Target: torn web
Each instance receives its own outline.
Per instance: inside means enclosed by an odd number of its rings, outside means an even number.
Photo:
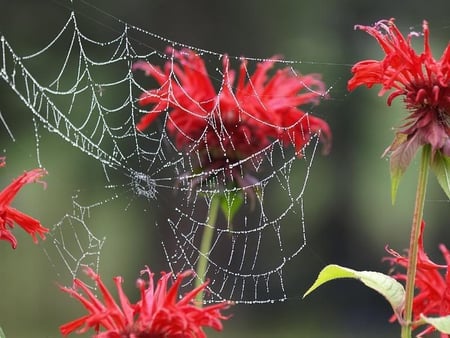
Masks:
[[[0,75],[26,107],[21,119],[33,121],[37,164],[45,168],[43,141],[49,137],[94,160],[103,173],[100,179],[85,179],[90,187],[106,190],[108,196],[97,201],[85,202],[81,194],[73,198],[73,208],[52,227],[45,249],[51,263],[63,265],[72,277],[79,277],[80,266],[87,264],[98,270],[105,235],[90,217],[91,212],[100,208],[110,208],[113,200],[125,195],[129,205],[142,199],[156,215],[153,222],[161,234],[161,246],[169,269],[176,273],[188,269],[195,270],[201,254],[200,243],[204,229],[209,227],[208,216],[213,198],[217,193],[224,197],[222,210],[232,211],[237,199],[241,199],[238,210],[231,218],[220,212],[213,228],[213,240],[209,250],[206,277],[210,280],[206,301],[230,300],[249,303],[285,300],[293,293],[298,296],[299,291],[286,285],[288,265],[295,267],[295,260],[306,244],[306,236],[303,204],[306,185],[320,136],[313,134],[309,142],[297,151],[276,140],[249,156],[216,169],[202,168],[199,151],[195,149],[180,151],[166,128],[171,116],[166,108],[144,133],[137,130],[136,125],[149,110],[139,105],[139,95],[155,84],[140,73],[131,71],[134,63],[142,61],[161,66],[173,61],[173,55],[165,53],[166,45],[178,49],[189,47],[208,61],[210,79],[219,91],[224,76],[222,69],[223,55],[179,44],[115,19],[115,29],[97,38],[93,32],[84,31],[76,12],[72,12],[58,34],[42,49],[29,55],[20,55],[15,51],[13,41],[2,35],[0,43]],[[229,171],[241,173],[250,167],[255,179],[229,188],[225,182]],[[2,111],[0,129],[14,142],[15,126],[8,121],[8,112]],[[56,52],[60,61],[42,70],[38,65],[47,64]],[[280,61],[274,67],[291,67],[290,62]],[[259,60],[248,60],[248,68],[254,67]],[[222,132],[220,123],[215,127],[219,136]],[[246,69],[248,81],[252,70]],[[171,81],[179,81],[174,73]],[[205,142],[201,137],[194,142]],[[229,58],[237,63],[241,60]],[[126,225],[133,231],[132,224]]]

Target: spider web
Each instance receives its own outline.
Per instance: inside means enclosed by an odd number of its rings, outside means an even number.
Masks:
[[[139,60],[161,65],[174,59],[163,52],[167,45],[177,48],[188,47],[204,57],[209,63],[213,81],[220,87],[224,75],[220,71],[223,55],[179,44],[115,19],[114,37],[95,38],[85,33],[76,12],[72,11],[58,34],[42,49],[30,55],[18,55],[6,37],[0,36],[0,75],[32,114],[27,116],[34,122],[38,166],[43,166],[41,142],[48,135],[56,135],[58,140],[93,159],[102,168],[103,180],[89,183],[105,189],[111,195],[101,200],[84,204],[78,196],[73,198],[73,209],[53,226],[46,252],[54,265],[60,260],[72,277],[79,277],[79,269],[84,263],[98,269],[104,240],[102,234],[96,234],[96,225],[91,223],[89,215],[93,209],[110,207],[110,201],[127,194],[130,203],[142,198],[149,204],[168,206],[158,214],[155,223],[161,234],[162,246],[168,266],[174,273],[189,269],[195,270],[202,253],[200,243],[204,230],[211,227],[207,218],[214,198],[218,193],[225,197],[226,210],[231,210],[240,196],[243,200],[238,212],[231,218],[221,211],[214,226],[212,246],[207,252],[208,264],[206,275],[209,281],[207,301],[219,301],[224,299],[247,303],[263,303],[286,299],[300,292],[288,284],[287,271],[306,244],[305,220],[303,207],[305,190],[320,135],[314,135],[301,152],[302,156],[277,141],[246,158],[222,168],[198,171],[199,155],[197,150],[179,152],[165,127],[169,119],[167,112],[145,132],[138,132],[135,125],[147,111],[138,105],[138,96],[148,88],[143,77],[132,71],[132,65]],[[257,180],[232,188],[227,187],[229,170],[242,172],[249,167]],[[48,63],[50,54],[66,52],[43,74],[38,65]],[[14,134],[6,116],[0,114],[2,124],[10,138],[14,141]],[[286,67],[289,62],[279,62],[278,66]],[[200,277],[194,275],[188,285]],[[261,60],[248,60],[250,64]],[[218,136],[222,132],[217,125]]]

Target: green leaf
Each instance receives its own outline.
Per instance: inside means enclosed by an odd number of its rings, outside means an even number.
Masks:
[[[6,336],[1,327],[0,328],[0,338],[6,338]]]
[[[395,313],[400,313],[404,303],[405,293],[404,287],[400,283],[390,276],[378,272],[370,271],[358,271],[348,268],[342,267],[338,265],[328,265],[320,272],[318,277],[314,283],[306,292],[303,297],[303,298],[310,294],[313,291],[323,284],[334,279],[347,278],[357,279],[370,288],[376,291],[385,297],[393,309]]]
[[[437,151],[434,156],[431,162],[431,168],[435,174],[440,185],[448,197],[450,199],[450,157],[443,155],[441,151]]]
[[[432,325],[435,329],[441,332],[441,333],[450,334],[450,315],[442,317],[427,317],[423,315],[421,315],[422,320],[423,320],[428,324]]]
[[[241,206],[244,200],[244,199],[243,195],[241,191],[233,190],[228,192],[224,192],[221,196],[220,202],[221,208],[227,220],[228,224],[231,224],[232,221],[234,216]]]
[[[400,168],[391,168],[391,173],[390,171],[391,177],[391,196],[392,204],[395,204],[396,198],[397,193],[401,177],[403,176],[404,172],[405,171],[398,169]]]
[[[396,197],[401,177],[403,176],[419,148],[420,146],[419,138],[415,135],[408,140],[408,135],[401,133],[397,133],[393,142],[390,147],[386,150],[383,156],[390,151],[390,163],[391,185],[391,194],[392,204],[395,204]]]

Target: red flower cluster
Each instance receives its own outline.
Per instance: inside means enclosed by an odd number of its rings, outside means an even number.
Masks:
[[[446,261],[446,265],[439,265],[431,261],[424,250],[423,241],[423,232],[425,225],[423,221],[418,244],[418,258],[415,285],[418,292],[413,301],[413,320],[420,320],[420,315],[431,316],[445,316],[450,315],[450,252],[443,243],[439,247]],[[393,265],[397,265],[401,267],[407,268],[408,264],[408,258],[403,256],[391,249],[386,249],[393,257],[385,258]],[[406,274],[396,273],[393,277],[401,281],[406,281],[407,277]],[[420,337],[434,331],[434,327],[430,326],[417,336]],[[449,338],[448,334],[441,333],[441,338]],[[441,274],[445,269],[445,275]]]
[[[418,55],[412,47],[411,38],[419,33],[410,33],[406,39],[394,24],[394,19],[380,21],[373,27],[356,25],[355,28],[363,30],[373,36],[378,42],[385,54],[385,58],[379,61],[373,60],[360,61],[352,67],[353,76],[347,84],[350,91],[363,84],[369,88],[376,84],[381,84],[380,96],[393,89],[387,100],[389,106],[397,96],[403,96],[406,106],[411,112],[406,121],[397,134],[395,140],[386,151],[391,152],[391,162],[395,168],[406,169],[420,145],[431,144],[433,154],[440,150],[445,156],[450,156],[450,43],[439,60],[435,60],[432,54],[429,42],[429,33],[428,22],[423,22],[424,51]]]
[[[300,157],[302,148],[309,142],[312,135],[319,134],[327,152],[332,134],[327,123],[320,119],[307,114],[297,106],[308,104],[316,104],[325,93],[325,87],[317,74],[305,75],[297,75],[289,68],[278,70],[271,78],[267,73],[274,66],[275,60],[259,62],[253,76],[248,74],[247,61],[243,59],[237,77],[234,71],[230,69],[228,56],[223,56],[223,71],[222,82],[218,91],[214,87],[203,60],[199,55],[188,49],[178,51],[169,47],[168,52],[174,59],[165,63],[163,69],[146,62],[138,61],[133,66],[133,70],[141,70],[157,81],[161,87],[143,92],[138,103],[143,106],[153,105],[152,109],[141,119],[137,126],[138,130],[143,131],[164,111],[169,110],[167,125],[168,133],[175,138],[175,145],[180,150],[198,150],[204,166],[215,168],[223,166],[225,162],[235,162],[257,153],[269,145],[272,140],[279,140],[285,145],[293,144]]]
[[[121,277],[115,277],[114,280],[120,301],[120,305],[116,303],[114,299],[103,283],[100,277],[91,269],[86,267],[85,271],[95,282],[103,297],[103,303],[94,295],[86,284],[75,278],[73,288],[62,287],[61,289],[80,301],[90,314],[61,326],[59,331],[65,336],[78,329],[77,333],[83,333],[94,327],[96,333],[95,338],[151,338],[155,337],[176,338],[202,338],[206,336],[201,327],[205,326],[210,327],[218,331],[222,330],[221,320],[228,319],[221,314],[220,310],[228,308],[229,304],[225,302],[200,308],[194,305],[193,301],[197,294],[203,291],[207,284],[205,283],[180,298],[177,293],[184,278],[191,274],[189,270],[178,275],[175,282],[168,288],[169,281],[172,277],[171,273],[163,274],[155,287],[151,271],[147,268],[140,273],[147,274],[149,278],[148,283],[141,279],[136,280],[141,293],[141,298],[136,304],[131,304],[124,292],[121,285],[123,281]],[[76,289],[81,289],[86,296],[79,294]],[[102,326],[106,331],[99,333]]]
[[[13,181],[12,183],[0,192],[0,240],[6,240],[10,242],[13,249],[17,248],[17,241],[10,229],[13,228],[15,223],[16,223],[32,236],[34,242],[37,242],[37,235],[44,239],[48,229],[42,226],[40,222],[33,218],[10,206],[11,203],[17,194],[24,185],[29,183],[38,182],[41,177],[48,173],[43,169],[35,169],[24,173]],[[0,167],[5,166],[5,159],[0,157]]]

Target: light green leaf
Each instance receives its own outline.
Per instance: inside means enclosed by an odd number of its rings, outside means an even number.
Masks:
[[[318,277],[314,283],[306,292],[303,297],[303,298],[310,294],[313,291],[323,284],[334,279],[347,278],[357,279],[372,289],[384,296],[391,305],[395,313],[400,313],[404,303],[405,293],[404,287],[400,283],[390,276],[378,272],[370,271],[358,271],[348,268],[342,267],[338,265],[328,265],[320,272]]]
[[[441,151],[437,151],[434,156],[431,162],[431,168],[435,174],[440,185],[448,197],[450,199],[450,157],[443,155]]]
[[[423,320],[428,324],[432,325],[435,329],[441,332],[441,333],[450,334],[450,315],[442,317],[427,317],[423,315],[421,315],[422,320]]]
[[[233,190],[229,192],[224,192],[221,196],[220,202],[221,208],[227,220],[228,224],[231,224],[233,219],[236,213],[240,208],[244,200],[243,194],[239,191],[235,191]]]
[[[6,336],[1,327],[0,328],[0,338],[6,338]]]

